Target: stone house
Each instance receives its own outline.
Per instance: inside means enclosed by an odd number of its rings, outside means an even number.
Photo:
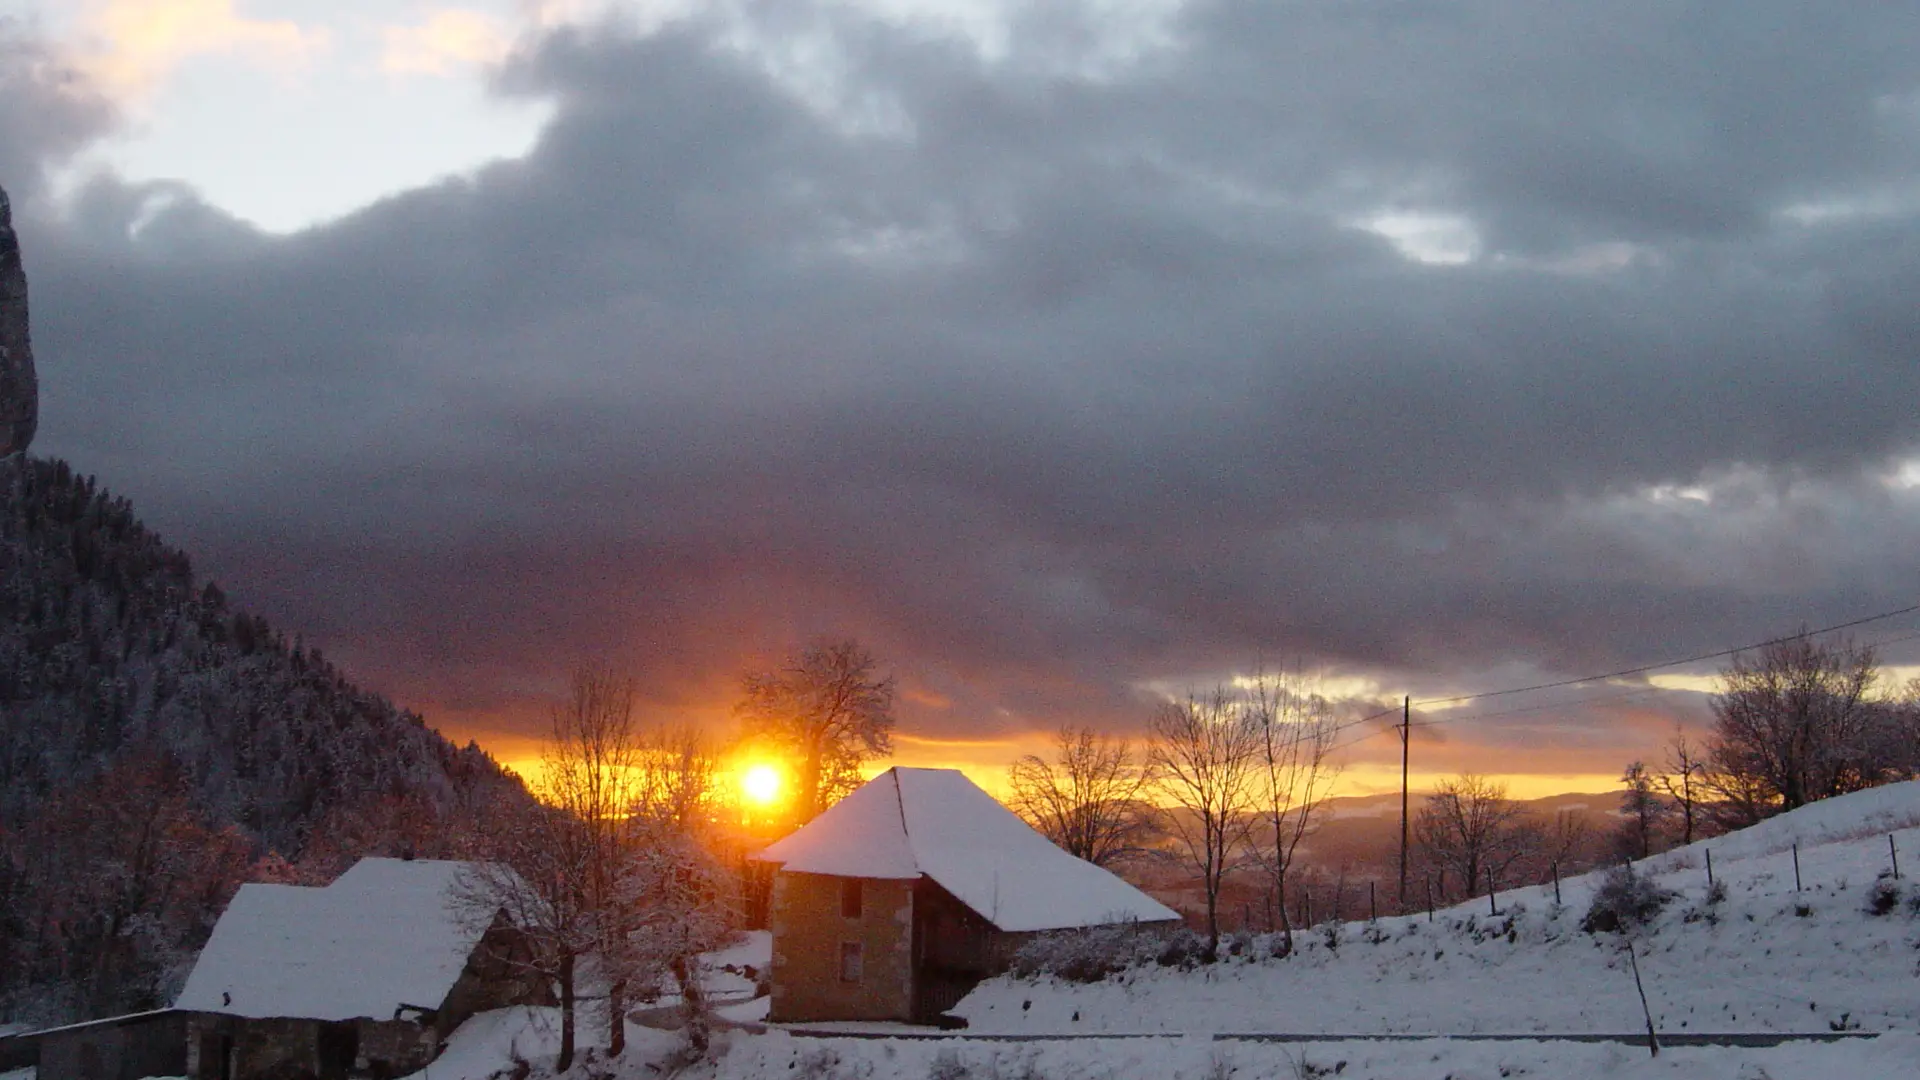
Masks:
[[[893,768],[870,781],[804,827],[756,856],[776,866],[771,903],[773,954],[769,1019],[775,1022],[850,1020],[935,1021],[982,979],[1006,970],[1019,946],[1037,933],[1125,922],[1175,924],[1178,915],[1112,874],[1062,851],[956,770]]]
[[[349,1077],[391,1077],[416,1072],[434,1060],[452,1029],[477,1012],[514,1005],[551,1003],[550,987],[524,965],[532,956],[526,940],[499,912],[487,913],[457,899],[458,882],[468,863],[429,860],[363,859],[326,888],[252,884],[243,886],[220,919],[175,1005],[186,1017],[186,1071],[192,1080],[344,1080]]]

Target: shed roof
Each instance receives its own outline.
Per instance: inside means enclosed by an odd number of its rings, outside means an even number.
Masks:
[[[403,1005],[437,1009],[442,1004],[487,928],[486,917],[462,910],[455,898],[456,882],[470,864],[452,861],[367,858],[324,888],[265,884],[243,885],[219,920],[176,1003],[176,1008],[251,1017],[293,1017],[325,1020],[392,1019]]]
[[[1062,929],[1128,921],[1160,921],[1178,918],[1176,913],[1104,869],[1065,853],[957,770],[895,767],[868,782],[793,834],[767,848],[757,858],[781,864],[784,871],[859,878],[912,879],[925,875],[1002,931]]]

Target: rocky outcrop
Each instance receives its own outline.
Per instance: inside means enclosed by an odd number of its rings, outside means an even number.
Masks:
[[[29,337],[27,285],[17,238],[12,226],[10,203],[4,189],[0,189],[0,458],[27,450],[37,428],[37,383]]]

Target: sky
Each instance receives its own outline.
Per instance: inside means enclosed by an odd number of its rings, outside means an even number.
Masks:
[[[989,783],[1064,722],[1137,737],[1157,706],[1262,669],[1305,671],[1355,719],[1415,699],[1414,782],[1467,770],[1505,775],[1517,795],[1605,787],[1682,725],[1701,730],[1717,661],[1482,701],[1435,701],[1690,657],[1920,604],[1920,19],[1900,5],[1470,0],[447,0],[0,0],[0,181],[12,195],[31,283],[42,422],[35,449],[99,476],[230,593],[452,735],[524,759],[573,666],[611,662],[638,677],[650,713],[726,720],[740,680],[817,635],[858,637],[899,681],[899,763],[964,765]],[[1400,748],[1385,719],[1354,725],[1345,752],[1353,792],[1395,786]],[[1920,617],[1859,625],[1899,679],[1920,672]]]

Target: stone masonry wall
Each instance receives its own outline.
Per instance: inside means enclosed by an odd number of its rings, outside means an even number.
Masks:
[[[781,872],[774,879],[772,906],[773,963],[770,1019],[779,1022],[838,1020],[911,1020],[913,998],[912,943],[914,881],[861,879],[861,916],[847,919],[842,913],[842,877]],[[856,983],[841,979],[842,946],[850,942],[861,947],[861,977]]]

